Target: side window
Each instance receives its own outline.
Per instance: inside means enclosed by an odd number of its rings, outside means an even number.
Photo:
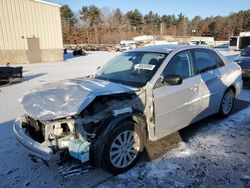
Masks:
[[[208,50],[194,50],[194,52],[196,59],[198,69],[200,73],[205,72],[211,70],[215,68],[217,68],[217,62],[214,56],[212,55],[211,54]]]
[[[210,53],[212,54],[216,61],[217,66],[218,68],[224,66],[225,65],[223,61],[221,59],[215,52],[211,51]]]
[[[163,74],[164,76],[171,75],[178,75],[182,77],[182,79],[184,79],[194,75],[194,72],[192,59],[191,52],[189,51],[183,51],[174,56],[167,65],[164,71],[163,70]]]

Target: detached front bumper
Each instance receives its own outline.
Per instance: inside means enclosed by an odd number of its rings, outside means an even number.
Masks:
[[[55,155],[52,149],[52,148],[47,147],[29,137],[25,132],[25,128],[23,128],[23,123],[27,122],[26,121],[24,117],[19,117],[21,118],[17,118],[13,125],[14,132],[17,139],[20,143],[22,145],[32,154],[44,160],[50,160],[55,159]]]

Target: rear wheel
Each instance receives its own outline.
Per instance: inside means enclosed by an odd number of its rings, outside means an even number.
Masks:
[[[227,89],[223,96],[221,103],[219,114],[222,117],[227,117],[231,112],[232,111],[235,97],[233,90],[230,88],[228,89]]]
[[[126,171],[134,166],[138,160],[142,152],[144,147],[144,143],[143,134],[141,129],[134,121],[127,120],[119,125],[117,125],[114,129],[110,129],[106,135],[107,139],[103,139],[105,140],[104,144],[104,148],[102,153],[97,154],[102,156],[101,162],[104,169],[112,173],[117,174]]]

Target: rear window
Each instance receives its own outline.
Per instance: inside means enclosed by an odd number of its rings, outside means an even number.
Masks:
[[[194,53],[195,55],[198,68],[198,69],[200,73],[205,72],[211,70],[215,68],[217,68],[217,63],[218,63],[216,59],[212,54],[212,53],[207,50],[195,50]]]

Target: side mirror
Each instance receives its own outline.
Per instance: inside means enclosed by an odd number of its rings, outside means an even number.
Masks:
[[[98,66],[96,69],[96,71],[100,69],[101,67],[102,66]]]
[[[163,84],[174,85],[178,85],[182,84],[182,80],[181,76],[177,75],[166,75],[168,76],[163,77],[165,76],[161,76],[161,81]]]

